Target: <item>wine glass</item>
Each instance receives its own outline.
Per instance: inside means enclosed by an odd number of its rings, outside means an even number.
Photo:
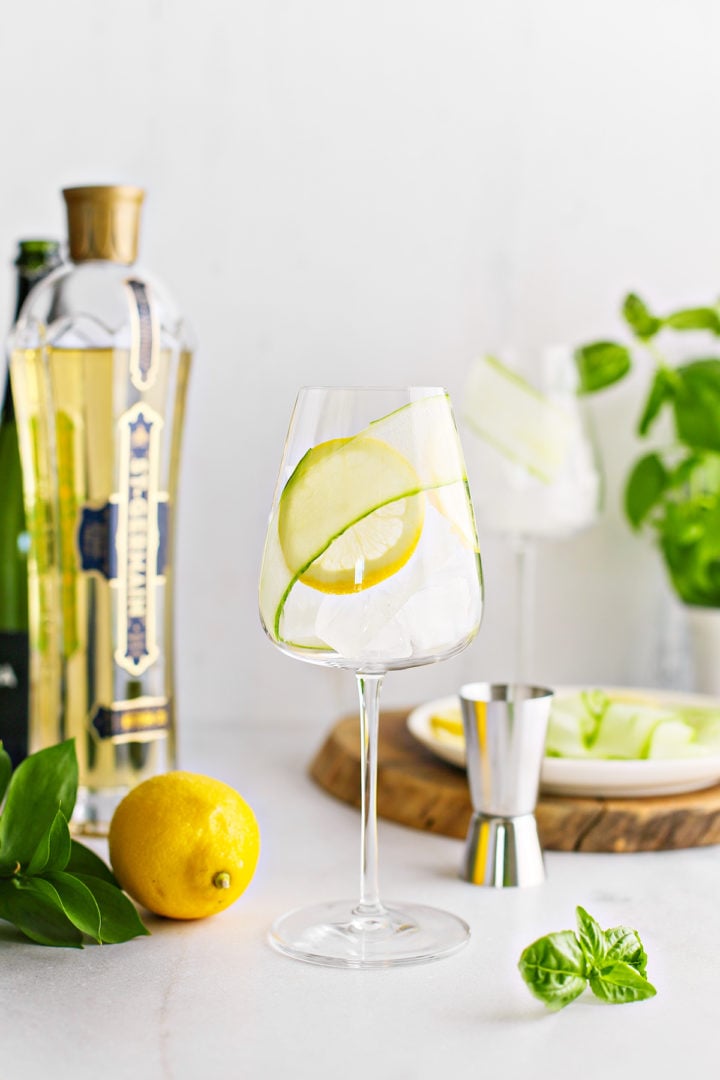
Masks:
[[[260,580],[260,614],[265,631],[276,646],[295,658],[355,672],[360,700],[361,786],[361,869],[359,899],[323,903],[282,916],[269,932],[272,945],[286,955],[317,964],[356,968],[416,963],[451,954],[467,941],[470,929],[456,916],[421,904],[382,903],[378,889],[376,812],[379,694],[385,672],[437,662],[464,650],[478,630],[482,608],[482,578],[475,525],[463,457],[449,397],[441,388],[412,387],[403,389],[310,387],[301,389],[292,414],[265,544]]]
[[[601,510],[603,485],[597,446],[577,393],[577,375],[571,350],[561,345],[524,353],[509,351],[501,359],[484,355],[471,366],[465,389],[462,414],[465,425],[478,437],[469,441],[468,458],[472,473],[482,477],[482,483],[474,488],[474,503],[479,526],[507,538],[514,554],[516,579],[515,646],[512,678],[519,683],[532,681],[536,541],[568,539],[595,523]]]

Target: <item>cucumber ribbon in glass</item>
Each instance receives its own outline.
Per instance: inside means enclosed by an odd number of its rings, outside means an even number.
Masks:
[[[410,560],[422,536],[427,499],[449,520],[468,546],[477,551],[477,537],[469,499],[452,486],[467,483],[466,470],[447,394],[439,394],[413,402],[374,422],[350,438],[328,440],[308,450],[287,480],[270,525],[260,595],[262,621],[277,641],[286,641],[282,618],[291,593],[299,582],[320,593],[347,594],[363,591],[393,576]],[[306,648],[326,648],[326,644],[310,633],[287,643]]]

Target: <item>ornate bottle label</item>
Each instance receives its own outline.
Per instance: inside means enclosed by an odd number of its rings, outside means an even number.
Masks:
[[[167,493],[158,489],[158,475],[162,419],[147,403],[137,403],[123,414],[118,423],[120,489],[104,505],[83,507],[78,532],[78,544],[82,570],[100,574],[109,581],[117,596],[114,662],[130,676],[137,679],[148,670],[160,655],[157,620],[157,588],[164,585],[168,547],[169,506]],[[99,738],[116,738],[166,729],[170,723],[170,713],[166,699],[143,699],[97,707],[90,720]]]
[[[146,404],[138,403],[122,415],[119,422],[121,490],[110,500],[118,506],[115,542],[117,569],[113,582],[118,592],[118,613],[116,663],[134,677],[143,674],[158,657],[155,592],[158,581],[158,555],[160,548],[158,503],[167,500],[167,494],[158,492],[159,450],[162,418]]]
[[[136,401],[116,419],[115,464],[116,489],[105,503],[83,506],[77,536],[82,570],[99,574],[109,582],[113,597],[113,662],[125,675],[116,672],[116,687],[129,677],[136,691],[125,690],[130,700],[96,702],[89,716],[90,728],[99,740],[126,741],[147,741],[162,735],[171,727],[172,719],[168,699],[143,694],[150,686],[142,678],[162,656],[162,626],[158,626],[158,596],[165,584],[169,515],[168,492],[159,490],[164,421],[163,416],[146,400]],[[129,381],[136,391],[146,391],[156,382],[160,358],[158,329],[151,296],[144,283],[130,278],[125,282],[131,323],[131,345],[129,359]],[[150,684],[157,686],[157,678],[154,674]]]
[[[91,718],[91,725],[99,739],[111,738],[115,742],[128,742],[149,741],[154,739],[169,728],[171,724],[171,712],[170,705],[165,699],[148,697],[124,702],[115,702],[109,707],[99,706],[95,709]]]
[[[141,391],[148,389],[155,383],[158,368],[160,336],[158,330],[156,316],[147,285],[143,282],[133,279],[127,279],[125,283],[129,293],[129,302],[131,330],[130,376],[133,387]]]

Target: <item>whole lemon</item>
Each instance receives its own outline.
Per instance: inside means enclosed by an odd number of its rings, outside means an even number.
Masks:
[[[109,851],[112,867],[120,885],[135,901],[154,913],[176,919],[198,919],[217,913],[234,903],[252,879],[259,855],[260,837],[258,825],[252,809],[231,786],[209,777],[182,771],[173,771],[144,781],[126,795],[115,810],[109,830]]]

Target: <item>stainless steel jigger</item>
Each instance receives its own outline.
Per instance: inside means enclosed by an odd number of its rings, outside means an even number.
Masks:
[[[553,693],[550,689],[518,684],[473,683],[462,687],[460,692],[465,738],[470,795],[474,811],[468,833],[461,876],[473,884],[495,887],[539,885],[545,880],[544,863],[534,813],[537,801],[548,719]]]

